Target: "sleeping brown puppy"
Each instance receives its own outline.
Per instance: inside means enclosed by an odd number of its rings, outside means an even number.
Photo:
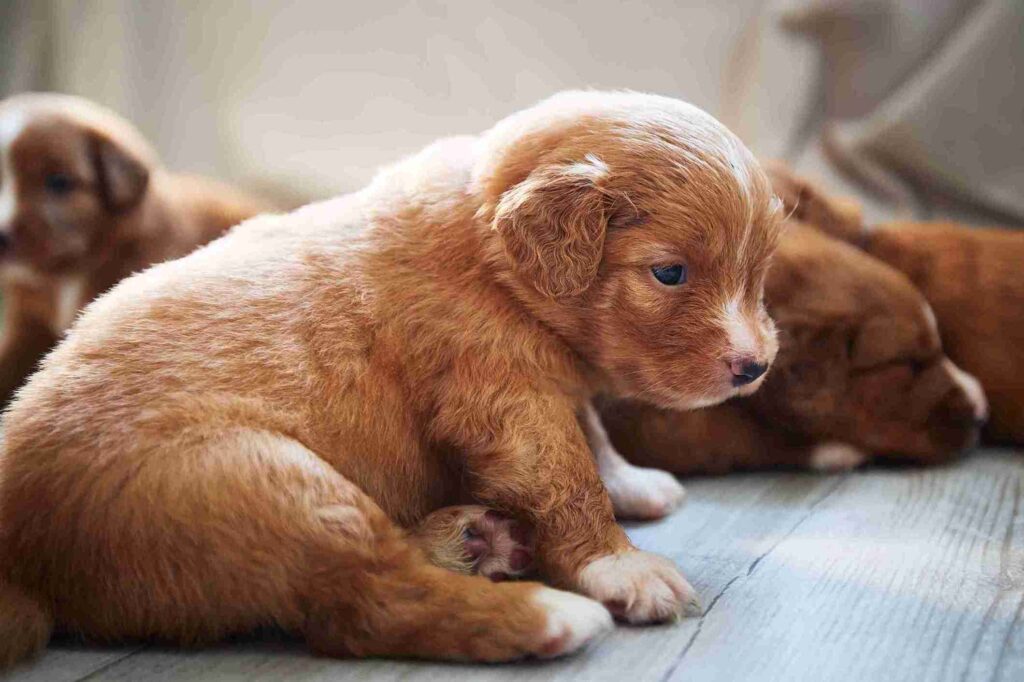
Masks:
[[[268,208],[266,204],[206,179],[173,175],[162,170],[152,149],[132,126],[109,111],[81,98],[54,94],[22,94],[0,102],[0,284],[3,290],[4,315],[0,355],[0,404],[6,402],[45,353],[58,341],[83,306],[126,276],[152,264],[180,256],[222,234],[229,227]]]
[[[935,314],[946,354],[958,365],[979,379],[987,395],[991,412],[984,434],[987,440],[1024,443],[1024,325],[1021,314],[1024,309],[1024,231],[978,228],[950,223],[916,222],[892,222],[866,227],[855,202],[830,197],[780,163],[770,165],[771,176],[779,194],[791,211],[831,234],[855,244],[868,253],[905,274],[924,295]]]
[[[328,655],[378,655],[493,660],[558,655],[577,649],[611,626],[607,608],[633,624],[665,621],[699,609],[694,591],[671,561],[636,549],[616,520],[593,457],[608,450],[589,400],[600,391],[679,409],[708,405],[758,389],[777,351],[774,328],[763,307],[763,284],[782,212],[766,177],[740,141],[705,112],[677,100],[634,93],[575,92],[555,96],[475,137],[447,139],[386,170],[362,191],[285,215],[258,217],[192,254],[128,278],[90,305],[5,413],[0,508],[0,661],[9,662],[39,649],[55,627],[99,639],[150,638],[190,644],[272,623],[305,638],[313,649]],[[563,591],[531,583],[497,583],[439,569],[399,525],[415,526],[432,510],[473,498],[533,526],[540,575]]]

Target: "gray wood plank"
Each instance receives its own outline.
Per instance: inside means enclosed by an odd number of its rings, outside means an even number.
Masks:
[[[668,679],[793,680],[1024,680],[1024,640],[1019,621],[1024,598],[1024,519],[1021,514],[1024,456],[989,453],[956,466],[918,471],[880,471],[848,477],[790,536],[777,545],[753,570],[732,584],[705,619],[703,627]]]
[[[298,643],[255,641],[189,652],[151,648],[82,675],[97,680],[367,679],[382,680],[575,679],[598,680],[827,680],[831,679],[1024,680],[1024,517],[1021,510],[1024,455],[987,453],[948,467],[922,470],[875,470],[840,476],[761,474],[689,481],[690,499],[682,511],[662,522],[629,528],[638,545],[676,558],[705,600],[705,616],[666,627],[619,628],[603,642],[578,656],[555,662],[493,666],[452,665],[385,661],[336,661],[309,657]],[[57,646],[35,668],[42,671],[67,651]]]
[[[61,642],[51,646],[40,660],[22,664],[5,675],[0,675],[0,679],[21,682],[73,682],[95,673],[124,659],[141,649],[139,646],[129,647],[92,648],[79,644]]]

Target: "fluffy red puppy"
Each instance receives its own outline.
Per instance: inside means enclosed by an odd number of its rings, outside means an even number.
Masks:
[[[771,166],[772,180],[790,210],[814,223],[820,229],[859,246],[867,253],[905,274],[924,295],[934,312],[945,350],[953,361],[981,382],[992,410],[984,435],[992,441],[1024,443],[1024,323],[1019,312],[1024,308],[1024,276],[1020,275],[1024,256],[1024,233],[1015,230],[971,227],[952,223],[918,222],[892,222],[866,227],[855,202],[830,197],[779,163]]]
[[[256,218],[195,253],[127,279],[91,305],[8,410],[0,493],[0,555],[2,559],[3,659],[10,661],[40,646],[54,627],[101,639],[154,638],[177,642],[203,641],[270,623],[303,636],[314,650],[331,655],[383,655],[495,660],[570,652],[610,626],[606,603],[632,623],[664,621],[697,607],[694,592],[671,561],[635,549],[616,522],[579,417],[600,390],[683,409],[754,391],[775,353],[774,330],[762,305],[763,281],[776,240],[779,206],[761,169],[741,143],[710,116],[683,102],[640,93],[564,93],[503,121],[481,137],[445,140],[383,172],[363,191],[281,216]],[[498,583],[441,570],[400,527],[468,496],[530,523],[535,530],[538,571],[553,584],[595,599],[529,583]]]
[[[0,342],[0,403],[6,402],[45,353],[58,341],[84,305],[126,276],[158,262],[181,256],[221,234],[229,227],[267,209],[268,205],[217,183],[201,178],[173,175],[163,170],[150,146],[130,124],[109,111],[81,98],[54,94],[22,94],[0,102],[0,275],[4,304],[3,338]]]
[[[986,404],[976,381],[954,365],[942,351],[934,319],[921,293],[901,273],[812,227],[789,220],[766,283],[766,304],[779,329],[780,349],[770,375],[758,393],[701,410],[687,411],[660,408],[635,401],[603,401],[598,429],[608,430],[610,444],[594,453],[618,516],[651,519],[667,514],[679,483],[666,473],[642,467],[653,467],[679,474],[719,474],[738,469],[805,468],[827,470],[855,467],[877,456],[922,463],[945,461],[976,442]],[[416,534],[434,562],[451,569],[498,579],[529,574],[533,549],[528,526],[478,506],[446,508],[428,516]]]

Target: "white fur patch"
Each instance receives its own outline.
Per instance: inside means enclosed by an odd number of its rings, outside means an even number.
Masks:
[[[932,331],[938,336],[939,331],[936,317],[932,308],[928,303],[924,303],[922,306],[928,327]]]
[[[12,166],[9,151],[11,146],[27,124],[27,118],[19,112],[12,111],[0,116],[0,230],[7,229],[15,216],[17,208],[17,179]]]
[[[73,324],[82,305],[86,280],[80,276],[72,276],[62,280],[58,286],[53,317],[51,321],[51,328],[57,335],[61,335]]]
[[[577,650],[600,635],[610,631],[613,627],[611,615],[601,604],[590,599],[568,592],[540,586],[533,599],[547,614],[547,622],[545,628],[543,657],[554,657],[564,655]]]
[[[723,308],[721,314],[722,324],[727,334],[732,352],[741,356],[749,356],[753,358],[760,358],[762,354],[760,350],[758,340],[749,320],[741,311],[739,297],[733,297]]]
[[[811,469],[822,472],[843,471],[856,468],[868,460],[868,455],[860,449],[850,444],[839,442],[827,442],[816,445],[812,451],[809,463]]]
[[[696,593],[674,564],[666,558],[646,552],[633,550],[597,558],[581,571],[579,581],[584,593],[610,606],[617,616],[633,624],[660,622],[674,619],[682,615],[697,615],[702,611]]]
[[[570,174],[578,175],[596,181],[607,175],[610,171],[608,165],[598,157],[592,154],[587,154],[584,161],[571,164],[567,167],[566,172]]]
[[[943,366],[949,373],[952,379],[964,392],[972,406],[975,418],[979,421],[987,419],[989,410],[987,400],[982,385],[974,376],[962,370],[948,359],[943,359]]]
[[[657,469],[638,467],[628,462],[613,446],[596,410],[589,403],[585,409],[584,421],[587,438],[593,452],[599,473],[611,499],[617,517],[629,519],[655,519],[664,517],[680,506],[685,498],[686,490],[673,475]]]

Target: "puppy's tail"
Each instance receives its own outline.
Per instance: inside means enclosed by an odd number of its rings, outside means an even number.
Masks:
[[[34,598],[17,587],[10,584],[0,577],[0,670],[8,668],[20,661],[34,655],[43,649],[49,640],[54,624],[52,616],[48,610]]]

